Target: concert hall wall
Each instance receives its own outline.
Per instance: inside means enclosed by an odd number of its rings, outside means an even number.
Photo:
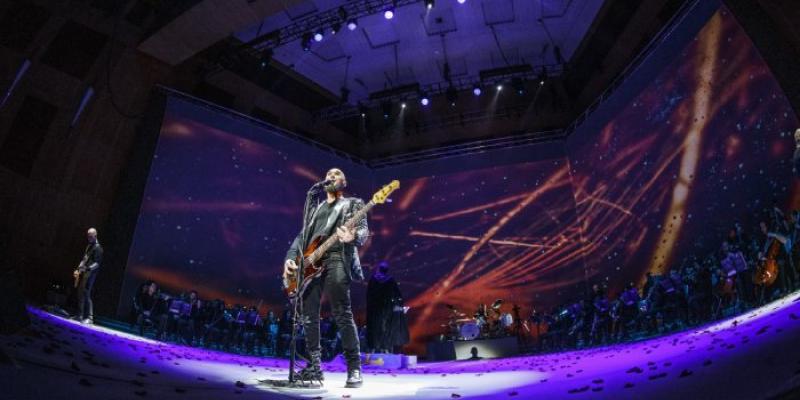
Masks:
[[[581,297],[592,283],[606,282],[613,293],[628,282],[641,282],[646,271],[664,273],[690,255],[704,256],[716,249],[735,220],[752,232],[766,207],[792,205],[798,187],[792,175],[792,133],[799,123],[785,97],[746,34],[728,12],[713,2],[700,2],[622,85],[564,141],[439,159],[374,170],[343,155],[218,108],[175,97],[169,99],[131,245],[119,311],[124,316],[134,289],[143,281],[151,278],[173,293],[196,288],[202,297],[278,310],[286,303],[278,281],[286,249],[299,229],[305,190],[331,167],[338,166],[348,175],[350,194],[368,200],[372,193],[393,178],[402,182],[389,204],[378,205],[370,217],[371,238],[362,251],[366,274],[381,260],[388,260],[406,299],[413,344],[407,349],[422,354],[424,341],[440,333],[451,305],[470,315],[479,304],[503,299],[502,312],[511,312],[515,303],[526,316],[534,306],[541,311]],[[352,294],[357,320],[363,322],[365,283],[356,283]]]

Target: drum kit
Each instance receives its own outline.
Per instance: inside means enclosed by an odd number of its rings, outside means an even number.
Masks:
[[[440,326],[446,329],[446,337],[451,340],[470,340],[508,336],[512,334],[514,319],[511,313],[501,311],[503,303],[503,299],[498,299],[489,306],[485,304],[479,304],[474,314],[470,318],[466,313],[461,312],[454,306],[449,304],[445,304],[449,311],[448,322]]]

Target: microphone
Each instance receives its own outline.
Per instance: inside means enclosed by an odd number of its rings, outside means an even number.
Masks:
[[[332,184],[335,181],[331,180],[324,180],[314,184],[312,187],[317,188]]]

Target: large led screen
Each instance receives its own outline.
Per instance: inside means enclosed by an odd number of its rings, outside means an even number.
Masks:
[[[502,300],[501,311],[509,314],[519,304],[522,316],[580,298],[592,283],[606,282],[614,293],[627,282],[641,282],[646,272],[664,273],[690,255],[703,256],[716,250],[735,221],[754,231],[766,208],[790,206],[797,188],[792,172],[792,133],[799,124],[780,88],[744,31],[724,8],[717,11],[669,64],[635,72],[650,75],[628,100],[601,105],[609,116],[598,124],[581,126],[555,154],[512,162],[500,159],[478,166],[469,163],[442,171],[409,165],[391,202],[377,206],[369,219],[371,237],[361,251],[367,279],[378,262],[387,261],[402,290],[407,305],[412,342],[407,350],[422,354],[426,341],[442,333],[453,308],[470,316],[479,305]],[[151,278],[173,293],[195,288],[202,297],[281,311],[286,302],[278,280],[287,247],[299,230],[305,191],[331,167],[341,167],[348,176],[350,194],[366,199],[384,183],[374,177],[387,176],[328,151],[276,134],[273,129],[233,118],[225,113],[174,100],[169,102],[150,172],[128,261],[122,301],[126,301],[141,282]],[[353,284],[353,302],[359,324],[364,322],[365,282]]]
[[[757,237],[758,224],[773,205],[786,209],[791,203],[796,182],[792,174],[793,131],[798,127],[798,121],[778,84],[748,37],[729,12],[722,8],[715,13],[682,52],[627,104],[598,130],[583,130],[569,138],[568,147],[579,219],[585,228],[586,258],[589,279],[594,282],[607,281],[617,290],[628,281],[641,282],[646,271],[660,274],[679,266],[686,257],[694,256],[701,259],[718,250],[735,223],[741,223],[748,237]]]

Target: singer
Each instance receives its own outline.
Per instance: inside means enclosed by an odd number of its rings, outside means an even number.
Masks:
[[[320,202],[312,212],[305,232],[301,231],[293,242],[285,258],[283,274],[284,279],[295,274],[298,267],[295,261],[302,254],[304,249],[300,248],[301,238],[305,238],[304,243],[310,243],[311,238],[337,236],[340,242],[329,248],[321,259],[324,266],[322,274],[319,278],[312,281],[302,294],[302,312],[304,324],[306,352],[310,362],[300,372],[300,378],[305,381],[322,381],[320,335],[320,303],[323,290],[327,293],[334,319],[341,335],[344,356],[347,362],[347,374],[346,387],[351,388],[361,387],[363,381],[361,370],[358,336],[351,307],[350,284],[351,280],[363,280],[363,273],[356,247],[363,245],[368,236],[368,230],[366,216],[352,228],[348,230],[344,223],[364,206],[363,200],[357,198],[343,197],[343,189],[348,185],[345,175],[339,168],[332,168],[326,174],[326,181],[316,184],[323,187],[327,198]]]

